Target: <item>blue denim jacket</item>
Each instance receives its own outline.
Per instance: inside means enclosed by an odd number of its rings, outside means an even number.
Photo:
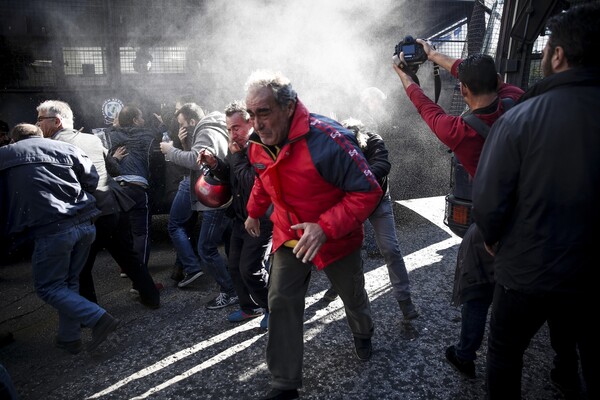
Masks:
[[[151,129],[143,127],[111,127],[107,131],[110,141],[110,155],[120,146],[125,146],[128,154],[119,162],[120,176],[116,180],[124,180],[130,182],[137,182],[149,187],[150,181],[150,166],[153,161],[153,157],[162,157],[160,150],[154,151],[155,148],[158,149],[159,137],[159,133]]]
[[[0,148],[0,227],[2,234],[7,235],[26,233],[35,235],[42,230],[46,233],[59,231],[65,226],[87,221],[101,213],[95,206],[95,198],[87,192],[95,191],[99,179],[92,162],[79,148],[67,143],[37,137],[26,139]]]

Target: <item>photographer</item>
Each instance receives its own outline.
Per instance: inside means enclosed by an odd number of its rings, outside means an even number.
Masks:
[[[454,58],[437,51],[422,39],[416,39],[417,43],[423,47],[428,59],[448,71],[460,81],[460,92],[470,111],[478,117],[489,126],[505,112],[504,105],[498,99],[509,98],[516,102],[524,92],[520,88],[501,82],[500,78],[496,71],[494,61],[490,56],[479,54],[472,54],[464,60]],[[407,70],[408,66],[400,53],[401,63],[404,67],[393,64],[394,69],[400,78],[408,96],[421,116],[439,140],[452,150],[472,178],[474,176],[484,139],[459,116],[453,116],[446,113],[441,107],[428,97],[410,75]]]
[[[474,361],[484,335],[488,309],[491,303],[494,289],[493,266],[493,258],[485,251],[482,235],[473,223],[465,234],[460,246],[458,254],[453,292],[453,301],[455,305],[461,304],[461,331],[458,343],[446,348],[446,357],[452,366],[467,377],[475,378],[475,368]],[[495,68],[494,60],[490,56],[479,54],[472,54],[464,60],[452,58],[437,51],[423,40],[416,39],[417,46],[421,45],[429,60],[447,70],[460,81],[460,91],[471,112],[490,127],[506,110],[501,98],[509,98],[516,102],[524,92],[519,88],[501,82]],[[407,71],[411,66],[406,63],[403,52],[398,52],[399,65],[393,65],[409,97],[424,120],[439,139],[453,151],[471,177],[474,177],[481,152],[485,139],[460,116],[449,115],[438,105],[426,96]]]

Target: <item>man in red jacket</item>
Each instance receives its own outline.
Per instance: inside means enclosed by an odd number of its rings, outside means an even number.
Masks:
[[[471,224],[463,238],[458,253],[453,294],[453,304],[457,305],[461,304],[461,330],[458,342],[454,345],[447,347],[445,355],[449,363],[462,374],[470,378],[475,378],[475,360],[484,336],[488,310],[492,301],[494,289],[493,258],[485,250],[482,237],[475,224]],[[450,57],[435,50],[421,39],[417,39],[424,49],[429,59],[448,71],[460,80],[460,92],[471,113],[487,126],[491,126],[507,109],[507,105],[500,100],[508,99],[514,104],[524,92],[520,88],[501,82],[497,73],[493,57],[481,54],[473,54],[463,60]],[[394,64],[394,68],[401,80],[409,97],[422,117],[437,137],[450,148],[472,178],[475,174],[485,139],[461,116],[448,115],[440,106],[426,96],[423,91],[407,73],[407,69]]]
[[[369,360],[372,351],[371,340],[374,330],[369,301],[365,288],[360,251],[363,239],[363,223],[376,207],[382,195],[382,191],[359,148],[353,134],[331,119],[310,113],[299,100],[288,79],[279,74],[266,71],[255,71],[247,82],[246,104],[255,132],[250,136],[249,159],[258,174],[247,206],[248,216],[245,226],[250,235],[257,237],[260,233],[259,218],[265,214],[271,203],[274,207],[271,217],[273,224],[273,261],[270,273],[268,300],[270,315],[268,326],[267,363],[272,376],[271,383],[272,389],[265,399],[295,399],[302,384],[303,324],[305,298],[313,265],[319,270],[323,269],[344,303],[349,325],[353,335],[356,355],[360,360]]]

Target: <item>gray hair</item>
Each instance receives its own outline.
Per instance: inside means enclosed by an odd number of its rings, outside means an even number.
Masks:
[[[368,137],[365,133],[365,129],[364,124],[360,120],[353,118],[348,118],[342,121],[341,120],[341,125],[347,129],[353,132],[358,142],[360,149],[364,151],[367,147],[367,141]]]
[[[236,100],[228,104],[225,108],[224,112],[226,117],[230,117],[235,114],[239,113],[245,121],[249,121],[250,117],[249,113],[247,111],[245,102],[240,100]]]
[[[266,70],[257,70],[252,73],[246,82],[246,93],[263,88],[270,88],[272,91],[277,104],[283,108],[287,106],[291,102],[295,103],[297,98],[297,94],[292,87],[290,80],[284,76],[279,72],[274,72]]]
[[[63,128],[69,129],[73,129],[74,124],[74,120],[73,113],[68,103],[62,101],[56,100],[48,100],[41,103],[36,109],[39,112],[45,112],[51,115],[47,116],[60,117],[62,124]]]

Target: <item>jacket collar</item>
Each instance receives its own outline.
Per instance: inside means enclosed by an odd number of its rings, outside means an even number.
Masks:
[[[289,133],[287,139],[288,142],[293,141],[304,135],[309,132],[310,128],[309,117],[310,119],[310,114],[308,110],[301,101],[297,99],[294,113],[291,120]]]
[[[600,67],[589,67],[585,68],[581,68],[573,68],[563,72],[553,74],[541,80],[524,93],[520,100],[522,102],[530,98],[534,97],[561,86],[600,86]]]

